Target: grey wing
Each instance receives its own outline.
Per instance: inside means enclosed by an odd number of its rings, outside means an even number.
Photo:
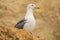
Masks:
[[[14,26],[19,29],[23,29],[24,25],[26,22],[25,18],[24,20],[23,18],[22,20],[18,22],[18,23]]]

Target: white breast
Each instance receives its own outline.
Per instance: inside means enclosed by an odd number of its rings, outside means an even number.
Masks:
[[[35,24],[36,22],[34,18],[28,18],[26,22],[28,22],[24,25],[24,29],[28,30],[28,31],[32,32],[35,27]]]

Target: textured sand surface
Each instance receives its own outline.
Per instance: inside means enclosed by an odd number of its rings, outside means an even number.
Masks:
[[[32,35],[32,34],[25,30],[20,29],[20,30],[12,27],[8,27],[0,26],[0,40],[39,40],[37,37]]]

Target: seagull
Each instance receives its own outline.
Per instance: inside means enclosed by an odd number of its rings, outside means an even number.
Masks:
[[[33,10],[35,9],[36,5],[32,3],[31,3],[27,5],[27,11],[25,17],[16,24],[15,27],[19,29],[24,29],[30,31],[28,32],[32,32],[35,27],[36,21],[33,14]]]

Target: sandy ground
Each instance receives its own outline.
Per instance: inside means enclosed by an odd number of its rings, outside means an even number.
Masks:
[[[17,22],[23,18],[26,12],[26,6],[30,3],[35,3],[38,8],[39,6],[39,9],[35,9],[34,11],[34,15],[36,19],[37,23],[36,22],[36,26],[33,32],[33,34],[38,36],[43,40],[60,40],[60,0],[0,0],[0,25],[5,26],[14,27],[14,26]]]
[[[13,27],[9,27],[5,26],[7,27],[3,26],[0,26],[0,40],[39,40],[41,39],[36,36],[32,34],[28,31],[23,29],[18,29]]]

